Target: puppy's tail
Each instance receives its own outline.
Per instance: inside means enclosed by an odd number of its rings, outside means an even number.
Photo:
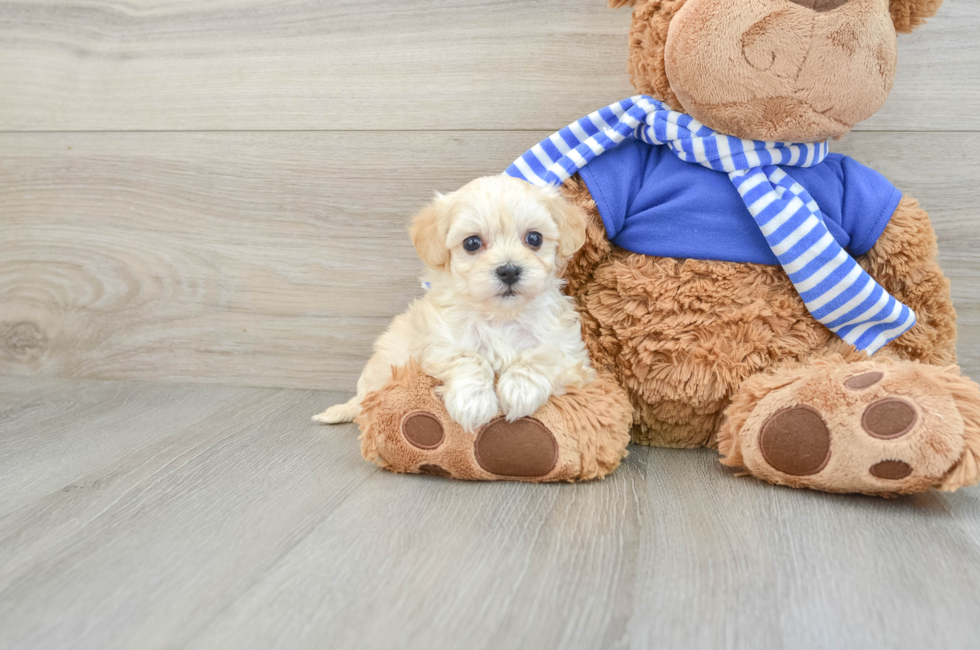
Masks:
[[[336,405],[313,417],[313,421],[326,424],[335,424],[352,422],[360,411],[359,401],[356,395],[344,404]]]

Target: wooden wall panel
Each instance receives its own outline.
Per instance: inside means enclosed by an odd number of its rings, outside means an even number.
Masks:
[[[625,72],[629,10],[607,10],[605,0],[441,0],[435,3],[400,0],[173,0],[14,0],[0,3],[0,130],[294,130],[557,129],[598,107],[634,93]],[[929,23],[914,34],[900,37],[900,64],[894,92],[886,106],[859,130],[976,130],[980,125],[980,3],[976,0],[950,0]]]
[[[351,133],[92,133],[0,134],[0,374],[33,374],[114,379],[221,382],[237,384],[318,388],[351,388],[374,339],[420,290],[416,277],[421,268],[403,227],[434,190],[452,190],[475,176],[497,172],[547,132]],[[980,145],[978,134],[863,133],[850,136],[834,147],[873,166],[920,199],[934,217],[946,272],[951,276],[961,318],[961,352],[966,366],[980,375],[980,231],[976,219],[980,165],[974,154]]]
[[[452,190],[475,176],[501,171],[517,154],[546,133],[477,133],[25,134],[0,134],[0,220],[4,242],[0,251],[0,373],[39,373],[58,376],[177,380],[314,387],[351,385],[377,334],[421,290],[416,276],[422,269],[404,229],[410,217],[437,189]]]

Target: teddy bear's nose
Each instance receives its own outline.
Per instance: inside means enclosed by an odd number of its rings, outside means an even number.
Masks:
[[[789,0],[789,1],[801,6],[811,9],[817,12],[826,12],[837,8],[849,2],[849,0]]]

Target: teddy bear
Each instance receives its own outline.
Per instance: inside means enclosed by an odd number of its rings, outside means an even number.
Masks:
[[[721,462],[772,484],[834,492],[892,495],[973,485],[980,479],[980,389],[955,366],[956,320],[948,281],[937,262],[937,238],[925,209],[874,171],[849,158],[831,153],[806,167],[783,167],[834,242],[870,287],[849,308],[871,293],[892,298],[905,323],[871,347],[831,329],[805,291],[833,270],[819,267],[809,286],[795,278],[753,222],[752,204],[724,173],[692,164],[661,144],[628,138],[562,179],[562,194],[589,214],[586,242],[563,269],[568,291],[580,309],[583,336],[598,377],[591,385],[552,398],[534,416],[511,422],[499,416],[474,435],[450,420],[435,390],[436,382],[413,364],[395,370],[391,382],[364,401],[359,419],[363,457],[391,471],[476,480],[567,481],[603,478],[626,456],[628,444],[718,449]],[[774,143],[820,143],[841,137],[880,108],[891,90],[897,61],[897,33],[909,32],[937,11],[940,0],[611,0],[610,7],[633,6],[627,67],[639,96],[729,141],[754,142],[771,154]]]

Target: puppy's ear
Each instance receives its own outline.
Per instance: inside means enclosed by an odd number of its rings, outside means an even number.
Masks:
[[[563,258],[569,258],[585,244],[586,238],[586,226],[588,219],[586,212],[580,207],[567,200],[561,195],[559,190],[555,189],[552,199],[551,206],[552,215],[556,222],[559,231],[558,248],[558,255]]]
[[[449,226],[449,216],[445,197],[437,193],[435,200],[425,207],[413,219],[409,226],[409,232],[418,255],[425,264],[431,268],[438,270],[444,269],[449,261],[450,253],[446,246],[446,238]]]

